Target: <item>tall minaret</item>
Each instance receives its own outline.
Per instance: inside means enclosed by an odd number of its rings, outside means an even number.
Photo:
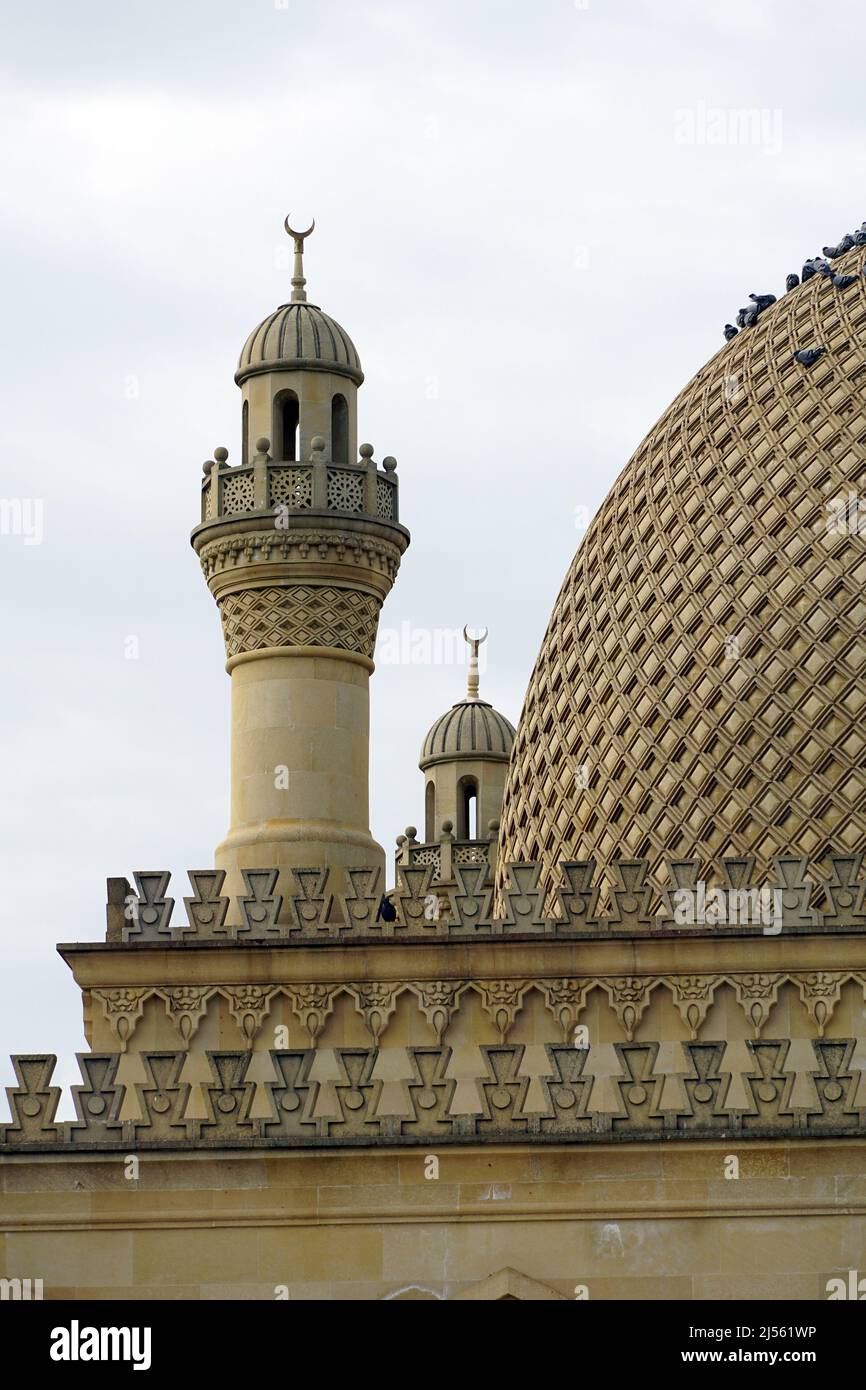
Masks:
[[[332,887],[339,887],[346,867],[384,866],[384,852],[371,836],[369,825],[369,683],[380,608],[394,581],[410,533],[398,523],[396,460],[387,456],[377,468],[371,444],[357,445],[357,390],[364,377],[355,347],[340,325],[307,300],[303,262],[304,240],[314,230],[294,231],[286,218],[286,230],[295,242],[291,302],[281,306],[253,330],[242,350],[235,378],[242,391],[241,463],[230,468],[223,448],[204,467],[201,522],[191,539],[220,612],[232,685],[231,746],[231,824],[215,855],[216,867],[227,870],[225,893],[244,893],[241,868],[330,867]]]

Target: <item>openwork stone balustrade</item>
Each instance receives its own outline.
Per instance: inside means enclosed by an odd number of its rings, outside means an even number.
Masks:
[[[225,463],[225,450],[216,451],[221,457],[208,461],[202,489],[202,522],[215,522],[222,518],[278,509],[288,512],[336,512],[398,522],[399,496],[395,459],[387,457],[380,471],[373,460],[371,445],[361,445],[362,457],[358,463],[338,465],[326,459],[323,450],[316,450],[309,461],[275,461],[268,454],[258,453],[251,463],[232,468]]]

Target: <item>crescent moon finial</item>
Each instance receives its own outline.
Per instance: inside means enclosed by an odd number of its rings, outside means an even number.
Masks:
[[[292,280],[292,291],[291,298],[292,302],[306,302],[307,297],[305,289],[306,280],[303,271],[303,263],[304,241],[313,231],[315,227],[315,218],[307,230],[301,231],[292,228],[289,221],[290,214],[287,214],[284,223],[286,233],[294,239],[294,264]]]
[[[305,231],[297,231],[291,228],[289,221],[290,214],[287,213],[284,224],[287,234],[294,238],[302,241],[314,231],[315,227],[315,220],[314,218],[309,228]]]
[[[469,636],[469,626],[465,624],[463,632],[464,638],[470,648],[470,654],[467,678],[467,700],[479,700],[479,678],[478,655],[480,645],[487,639],[488,631],[486,627],[482,629],[480,635],[476,637]]]

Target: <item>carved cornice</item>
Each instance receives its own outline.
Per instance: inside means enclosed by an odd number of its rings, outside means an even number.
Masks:
[[[202,546],[199,555],[202,571],[208,581],[226,571],[241,571],[250,566],[317,563],[364,570],[372,570],[393,582],[399,569],[401,550],[396,544],[369,534],[344,528],[321,530],[299,530],[295,525],[283,530],[273,527],[267,530],[249,531],[212,541]]]

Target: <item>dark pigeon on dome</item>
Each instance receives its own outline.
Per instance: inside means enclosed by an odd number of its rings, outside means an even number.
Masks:
[[[793,353],[793,360],[805,367],[811,367],[826,351],[826,347],[818,347],[798,350]]]
[[[859,278],[857,275],[836,275],[832,277],[832,282],[835,288],[839,290],[843,290],[847,288]]]
[[[852,234],[846,234],[835,247],[822,247],[824,255],[831,259],[836,259],[854,246],[854,238]]]
[[[854,246],[861,247],[866,245],[866,230],[860,229],[853,234]]]
[[[786,278],[786,292],[789,292],[800,285],[800,277],[795,273],[790,273]]]
[[[748,296],[755,303],[759,315],[776,302],[776,296],[771,294],[761,295],[756,295],[753,293]]]
[[[810,279],[816,274],[820,272],[825,274],[825,267],[829,267],[827,261],[821,257],[814,257],[809,259],[804,263],[802,271],[802,279],[803,283]]]
[[[739,329],[730,324],[726,324],[724,328],[724,334],[726,341],[730,341],[733,337],[738,335]]]

